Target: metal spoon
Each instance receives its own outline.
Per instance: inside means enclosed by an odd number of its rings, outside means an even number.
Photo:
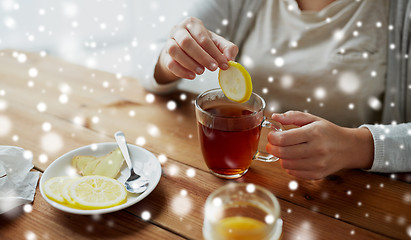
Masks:
[[[114,134],[117,143],[129,168],[130,170],[130,176],[127,180],[126,179],[125,186],[128,192],[133,193],[140,193],[144,192],[147,188],[149,184],[149,180],[142,176],[136,173],[131,162],[124,133],[121,131],[119,131]]]

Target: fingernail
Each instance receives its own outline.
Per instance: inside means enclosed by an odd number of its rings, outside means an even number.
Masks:
[[[200,67],[197,67],[196,70],[197,75],[198,74],[202,74],[204,71],[204,69]]]
[[[221,69],[226,70],[229,68],[229,65],[225,63],[224,62],[221,66]]]
[[[189,74],[188,77],[190,79],[194,79],[195,78],[195,74]]]
[[[213,63],[210,64],[209,69],[212,71],[216,70],[218,66],[217,64],[213,62]]]

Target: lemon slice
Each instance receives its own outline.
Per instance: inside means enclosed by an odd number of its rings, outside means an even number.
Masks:
[[[68,203],[69,206],[74,207],[75,207],[75,202],[71,197],[69,193],[69,188],[74,181],[79,178],[72,178],[64,182],[61,191],[62,195],[66,203]]]
[[[57,177],[54,177],[49,179],[44,183],[43,190],[46,196],[54,201],[55,201],[59,203],[65,203],[66,201],[64,197],[62,192],[64,185],[65,185],[73,180],[71,179],[74,179],[68,176],[61,176]]]
[[[114,179],[108,177],[96,175],[82,177],[74,181],[69,187],[69,194],[72,199],[78,207],[89,210],[94,209],[98,209],[107,208],[119,205],[125,202],[127,198],[127,193],[125,187],[118,181]]]
[[[250,75],[242,65],[238,63],[233,61],[228,61],[229,67],[227,70],[222,70],[220,69],[218,78],[220,86],[223,92],[227,98],[233,101],[241,103],[246,101],[250,98],[252,91],[252,83]]]

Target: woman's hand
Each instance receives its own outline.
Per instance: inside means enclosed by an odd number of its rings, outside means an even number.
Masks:
[[[272,119],[284,125],[295,125],[299,127],[280,132],[271,131],[268,135],[268,143],[266,147],[267,151],[275,156],[279,157],[281,165],[288,173],[299,178],[308,179],[320,179],[345,168],[371,168],[373,161],[374,149],[373,138],[370,132],[367,128],[343,128],[323,119],[307,113],[294,111],[290,111],[283,114],[273,114]]]
[[[220,36],[206,29],[201,20],[191,17],[185,20],[180,24],[175,26],[172,30],[165,47],[161,53],[155,69],[154,77],[158,83],[166,83],[171,82],[180,78],[194,79],[196,75],[202,74],[206,68],[211,71],[215,71],[219,67],[225,71],[228,67],[228,60],[234,60],[239,51],[236,45]]]

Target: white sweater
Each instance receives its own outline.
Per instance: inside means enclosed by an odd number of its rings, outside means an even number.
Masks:
[[[386,32],[388,25],[386,18],[388,11],[384,11],[388,5],[387,0],[366,0],[362,1],[340,0],[333,3],[318,13],[301,13],[295,0],[270,0],[266,1],[252,0],[207,0],[197,1],[196,8],[188,14],[202,19],[207,28],[231,40],[240,47],[239,59],[246,67],[253,78],[254,90],[267,100],[269,109],[274,111],[297,110],[304,110],[342,125],[365,123],[373,123],[379,120],[381,115],[382,94],[389,82],[394,80],[389,78],[385,82],[387,41]],[[411,171],[411,123],[388,125],[362,125],[370,130],[374,138],[374,161],[371,171],[392,172]],[[166,38],[158,40],[157,47],[146,51],[144,55],[143,74],[138,77],[148,90],[159,93],[166,93],[174,90],[178,83],[158,85],[153,77],[154,67]],[[341,80],[336,76],[355,72],[354,80],[350,78]],[[338,39],[337,43],[326,40],[326,32]],[[324,61],[324,56],[333,56],[329,61]],[[288,34],[281,33],[285,25]],[[304,24],[308,25],[312,29],[303,29]],[[271,33],[261,31],[268,27]],[[278,23],[282,23],[281,27],[274,27]],[[383,111],[387,112],[385,102]],[[287,27],[287,18],[291,18]],[[334,30],[326,29],[329,25]],[[275,12],[271,16],[270,11]],[[273,46],[269,46],[271,40]]]

